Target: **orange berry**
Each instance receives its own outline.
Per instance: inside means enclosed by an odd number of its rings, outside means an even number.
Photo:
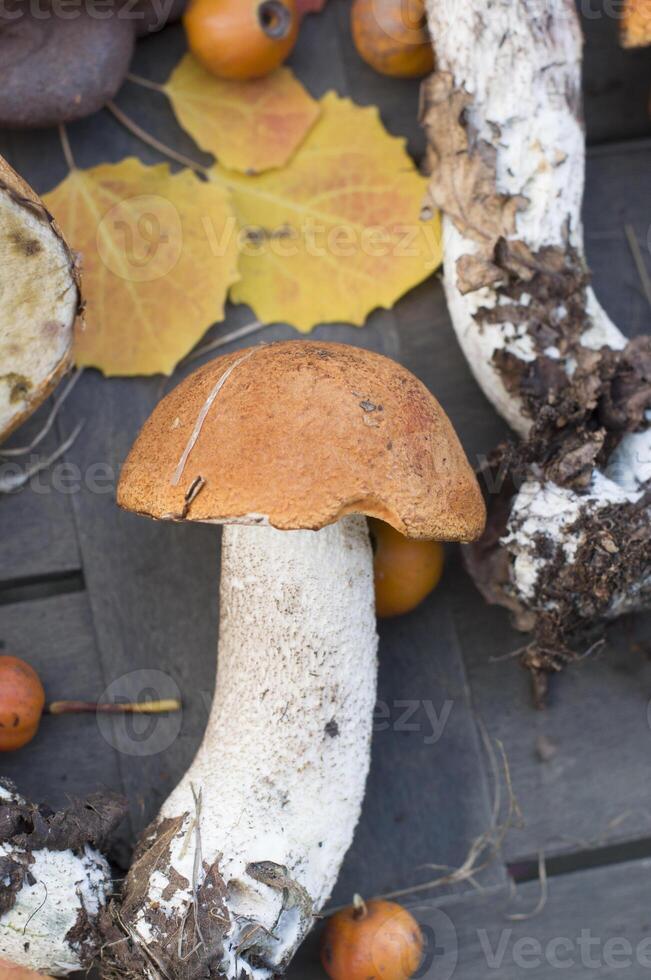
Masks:
[[[34,738],[38,730],[45,703],[45,693],[39,677],[32,667],[17,657],[0,655],[0,752],[8,752],[22,748]]]
[[[299,21],[295,0],[192,0],[183,18],[190,49],[208,71],[223,79],[246,80],[263,77],[279,67],[292,51],[298,37]]]
[[[440,582],[444,564],[444,548],[440,542],[409,539],[389,525],[376,519],[370,519],[369,523],[374,546],[374,563],[376,610],[378,617],[385,618],[405,614],[416,608],[434,589]]]
[[[422,959],[424,943],[419,925],[410,913],[399,905],[385,901],[371,901],[365,904],[358,899],[354,905],[334,915],[327,923],[321,941],[321,960],[326,973],[333,980],[409,980],[418,969]]]
[[[416,78],[429,74],[434,68],[433,48],[429,37],[423,0],[354,0],[351,12],[351,24],[353,39],[359,54],[368,64],[381,74],[403,78]]]

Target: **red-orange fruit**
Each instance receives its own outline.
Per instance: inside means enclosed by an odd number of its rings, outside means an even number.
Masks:
[[[418,78],[428,74],[434,69],[434,58],[432,45],[427,28],[426,17],[423,0],[354,0],[351,10],[351,26],[354,43],[362,59],[381,74],[401,78]]]
[[[411,914],[399,905],[385,901],[371,901],[366,904],[355,905],[336,914],[328,921],[322,937],[321,948],[321,962],[331,980],[408,980],[417,972],[422,959],[424,943],[419,925]]]
[[[444,564],[444,546],[439,542],[407,538],[388,524],[375,519],[369,520],[374,549],[374,564],[376,613],[380,619],[406,614],[416,608],[438,585],[442,576]]]
[[[240,81],[263,77],[279,67],[289,55],[297,40],[300,20],[294,0],[192,0],[183,19],[190,50],[208,71],[220,78]]]
[[[33,668],[23,661],[13,656],[0,656],[0,752],[16,751],[30,742],[37,733],[45,704],[45,694],[41,681]]]

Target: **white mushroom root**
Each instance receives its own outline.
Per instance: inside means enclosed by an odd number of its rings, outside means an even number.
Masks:
[[[18,966],[60,977],[89,967],[99,951],[98,916],[112,893],[111,869],[99,850],[124,814],[125,805],[118,797],[97,796],[84,803],[76,803],[58,813],[26,803],[9,783],[0,781],[0,958]]]
[[[282,974],[331,893],[359,818],[368,769],[376,685],[376,637],[372,550],[365,515],[380,516],[410,536],[471,540],[482,532],[485,514],[479,488],[449,422],[435,400],[409,372],[378,355],[340,345],[289,342],[219,358],[186,380],[160,404],[142,431],[123,470],[117,498],[122,507],[160,519],[223,522],[220,639],[216,695],[204,741],[193,764],[140,843],[119,904],[105,918],[104,976],[177,980],[267,978]]]
[[[610,320],[590,288],[583,247],[581,209],[584,181],[585,145],[581,113],[582,37],[573,0],[469,0],[461,5],[444,0],[426,0],[438,71],[424,86],[423,118],[429,140],[432,200],[444,211],[445,287],[455,332],[483,392],[524,441],[512,458],[493,459],[502,477],[508,467],[513,484],[491,498],[488,536],[469,555],[470,568],[488,600],[511,607],[521,628],[535,632],[523,658],[536,677],[539,697],[543,695],[547,675],[590,647],[595,626],[627,612],[651,606],[651,338],[644,336],[628,341]]]
[[[75,322],[80,308],[79,279],[75,260],[54,221],[36,194],[0,157],[0,443],[44,401],[70,366]]]

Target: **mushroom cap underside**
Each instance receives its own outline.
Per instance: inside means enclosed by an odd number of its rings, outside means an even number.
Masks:
[[[216,358],[186,379],[158,405],[139,435],[124,466],[118,490],[118,503],[125,509],[158,519],[221,523],[269,524],[280,529],[319,529],[350,513],[380,518],[410,537],[468,541],[479,537],[485,524],[485,507],[477,481],[447,415],[425,386],[405,368],[381,355],[347,345],[305,341],[288,341],[255,347]]]
[[[24,180],[0,156],[0,429],[0,442],[6,438],[41,405],[71,365],[75,322],[81,306],[79,276],[75,259],[65,242],[57,225],[39,198]]]

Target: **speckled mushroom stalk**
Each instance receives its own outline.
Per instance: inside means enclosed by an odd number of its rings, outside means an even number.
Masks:
[[[648,336],[627,341],[600,306],[590,286],[584,256],[581,215],[584,180],[585,145],[581,109],[582,38],[574,0],[470,0],[463,4],[426,0],[438,71],[425,86],[423,114],[430,146],[432,200],[445,212],[445,284],[454,330],[482,390],[524,441],[512,470],[516,486],[492,502],[489,537],[468,559],[484,595],[515,610],[519,626],[535,631],[524,660],[534,671],[542,694],[545,674],[590,646],[589,631],[596,623],[651,604],[651,414],[651,342]]]
[[[158,407],[137,441],[122,474],[118,499],[123,507],[160,518],[224,523],[219,654],[216,696],[204,740],[193,764],[140,843],[121,901],[107,930],[106,976],[260,979],[282,974],[331,892],[359,818],[368,768],[376,684],[376,646],[372,553],[364,513],[382,517],[412,536],[471,539],[482,531],[484,511],[478,487],[449,422],[435,400],[410,373],[378,355],[338,345],[294,342],[266,346],[215,360],[183,383]]]
[[[52,218],[36,194],[0,157],[0,443],[43,402],[70,366],[74,326],[80,305],[79,280],[74,258]]]
[[[124,814],[125,803],[116,797],[100,796],[91,798],[87,804],[77,803],[58,813],[26,803],[8,782],[0,781],[0,960],[56,977],[62,977],[90,966],[98,950],[97,920],[113,889],[109,866],[99,850]]]

